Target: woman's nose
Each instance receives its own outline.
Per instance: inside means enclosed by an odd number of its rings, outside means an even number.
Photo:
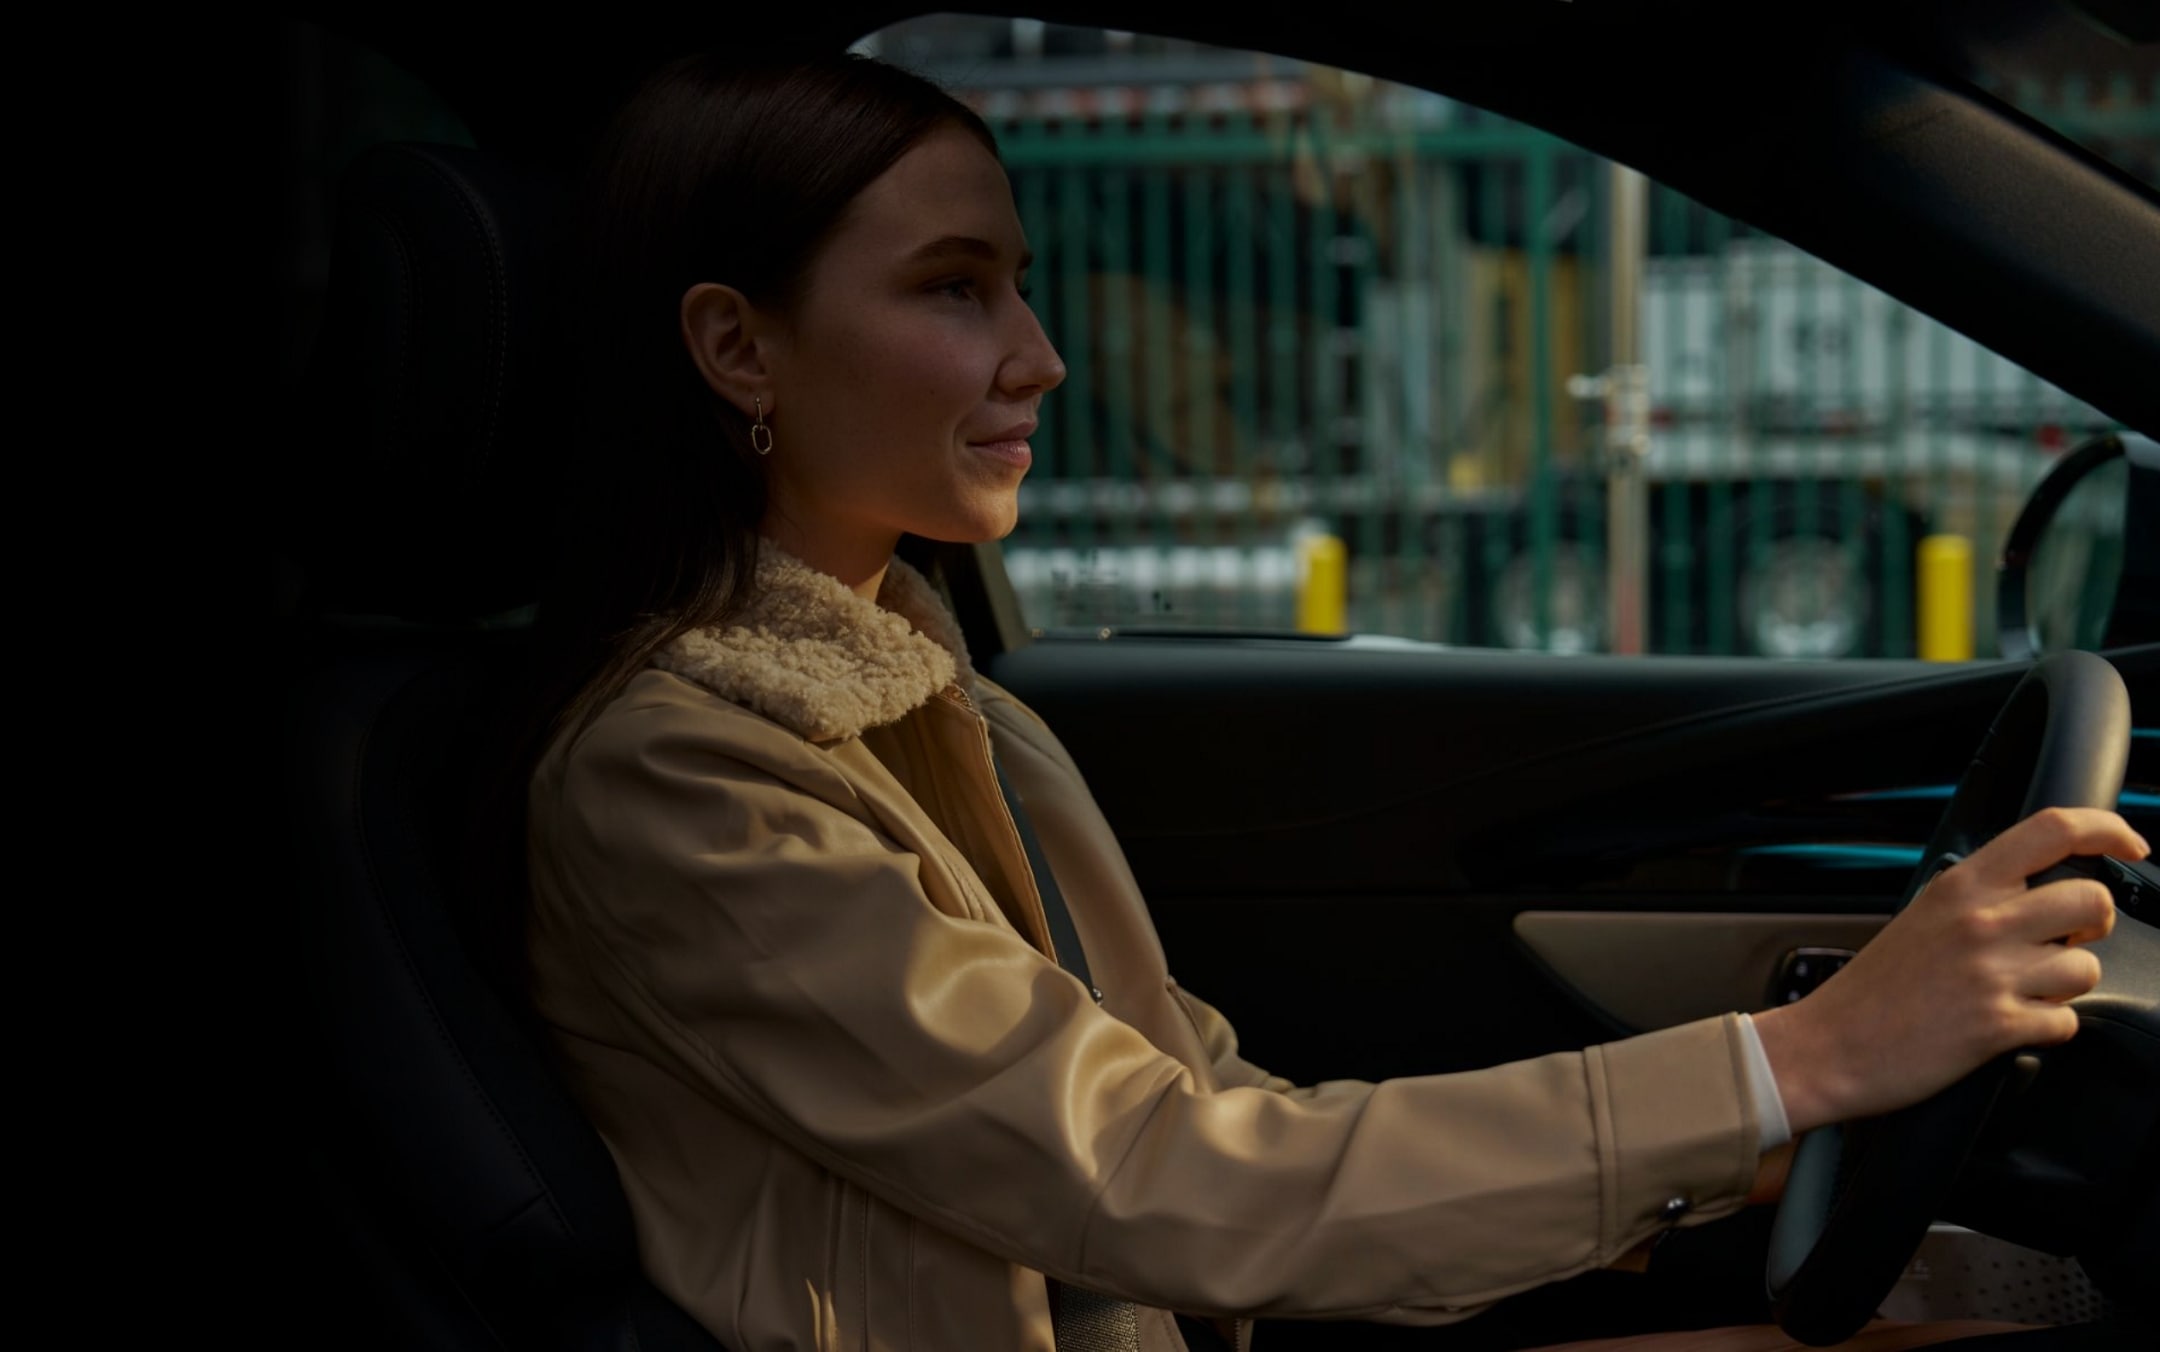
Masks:
[[[1023,317],[1017,347],[1001,369],[1001,382],[1010,392],[1032,394],[1047,392],[1063,382],[1066,376],[1066,367],[1032,309],[1023,305],[1020,310]]]

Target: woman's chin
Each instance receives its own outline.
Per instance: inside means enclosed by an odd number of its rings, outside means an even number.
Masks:
[[[1012,533],[1018,522],[1017,495],[1002,502],[983,503],[951,521],[940,523],[940,529],[932,532],[915,532],[945,543],[972,544],[1002,540]]]

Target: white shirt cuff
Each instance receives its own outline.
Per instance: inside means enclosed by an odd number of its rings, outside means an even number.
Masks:
[[[1766,1152],[1788,1143],[1792,1138],[1790,1123],[1765,1052],[1752,1019],[1748,1014],[1742,1012],[1739,1016],[1742,1031],[1747,1085],[1759,1122],[1759,1152]]]

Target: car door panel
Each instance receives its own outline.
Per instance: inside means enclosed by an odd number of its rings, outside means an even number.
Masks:
[[[1457,1070],[1606,1040],[1687,1011],[1729,1008],[1748,990],[1765,997],[1779,940],[1840,947],[1886,917],[1948,792],[2023,669],[2022,664],[1575,658],[1292,639],[1114,637],[1108,640],[1045,638],[986,663],[989,674],[1036,708],[1067,743],[1129,853],[1180,980],[1232,1016],[1253,1058],[1294,1080]],[[1646,929],[1605,933],[1611,963],[1600,984],[1541,957],[1517,930],[1524,914],[1558,912],[1631,918]],[[2156,649],[2121,659],[2134,691],[2152,685]]]
[[[1537,909],[1518,912],[1511,929],[1551,979],[1613,1024],[1630,1032],[1646,1032],[1737,1009],[1751,1010],[1769,1003],[1786,957],[1810,949],[1856,951],[1887,923],[1884,914],[1800,914],[1733,912],[1623,912]]]

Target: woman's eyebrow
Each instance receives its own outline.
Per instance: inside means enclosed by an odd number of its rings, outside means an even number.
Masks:
[[[1001,256],[997,246],[986,240],[971,236],[948,235],[924,244],[908,255],[908,262],[923,261],[955,256],[974,258],[994,262]],[[1019,269],[1025,271],[1034,261],[1032,252],[1023,251],[1019,259]]]

